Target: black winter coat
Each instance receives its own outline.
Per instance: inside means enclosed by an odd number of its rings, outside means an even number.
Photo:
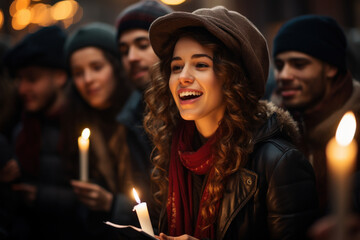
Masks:
[[[317,217],[318,205],[315,183],[315,176],[311,165],[305,157],[291,142],[291,138],[298,134],[295,123],[287,113],[271,106],[269,108],[270,116],[267,121],[259,130],[254,139],[255,146],[246,166],[228,178],[216,223],[216,239],[242,240],[253,239],[306,239],[307,230]],[[163,218],[160,222],[160,228],[166,232],[166,216],[162,214]]]

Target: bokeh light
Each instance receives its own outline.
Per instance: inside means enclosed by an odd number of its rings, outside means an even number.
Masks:
[[[62,20],[70,18],[74,15],[77,9],[78,8],[74,9],[76,6],[74,3],[74,1],[64,0],[66,1],[61,1],[56,3],[51,9],[51,16],[52,16],[54,20]]]
[[[29,9],[22,9],[18,11],[14,14],[12,21],[12,27],[16,30],[20,30],[24,28],[30,23],[31,17],[31,13]]]
[[[4,14],[2,10],[0,8],[0,29],[3,27],[4,23]]]
[[[161,0],[162,2],[168,5],[177,5],[181,4],[187,0]]]
[[[13,0],[10,6],[9,11],[11,17],[12,15],[12,26],[14,30],[21,30],[29,26],[30,29],[37,25],[40,26],[48,26],[59,22],[63,23],[64,27],[67,28],[74,23],[80,21],[83,15],[82,9],[79,5],[77,1],[73,0],[63,0],[59,1],[52,5],[43,3],[43,0]]]

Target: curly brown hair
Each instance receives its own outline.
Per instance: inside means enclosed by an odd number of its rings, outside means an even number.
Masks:
[[[237,171],[246,164],[249,155],[254,147],[251,140],[253,131],[263,121],[262,117],[264,112],[264,106],[260,104],[257,96],[250,87],[250,82],[243,67],[241,62],[234,58],[231,50],[226,48],[224,44],[204,29],[195,27],[188,27],[177,31],[166,46],[168,55],[157,63],[153,68],[150,86],[145,94],[146,108],[146,113],[144,121],[144,126],[155,146],[151,159],[154,165],[154,169],[152,173],[152,179],[157,187],[155,197],[158,203],[166,203],[168,184],[168,172],[170,157],[172,135],[177,125],[180,115],[169,89],[170,63],[176,41],[185,36],[192,38],[204,46],[208,47],[214,52],[214,71],[217,78],[223,80],[223,93],[226,106],[225,113],[219,127],[221,137],[214,147],[214,177],[208,182],[209,197],[201,211],[202,218],[208,220],[207,227],[214,222],[216,218],[215,207],[222,197],[227,177]]]

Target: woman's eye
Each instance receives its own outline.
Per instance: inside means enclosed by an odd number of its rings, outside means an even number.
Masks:
[[[171,67],[171,71],[174,72],[179,72],[181,70],[181,66],[179,65],[174,65]]]
[[[197,63],[196,66],[198,68],[207,68],[210,66],[208,64],[204,63]]]
[[[93,68],[95,71],[100,71],[101,70],[103,66],[101,65],[94,65]]]

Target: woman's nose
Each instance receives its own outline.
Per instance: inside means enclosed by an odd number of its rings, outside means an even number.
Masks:
[[[196,79],[195,78],[188,66],[185,66],[182,70],[179,76],[179,81],[184,85],[194,83],[192,82]]]

